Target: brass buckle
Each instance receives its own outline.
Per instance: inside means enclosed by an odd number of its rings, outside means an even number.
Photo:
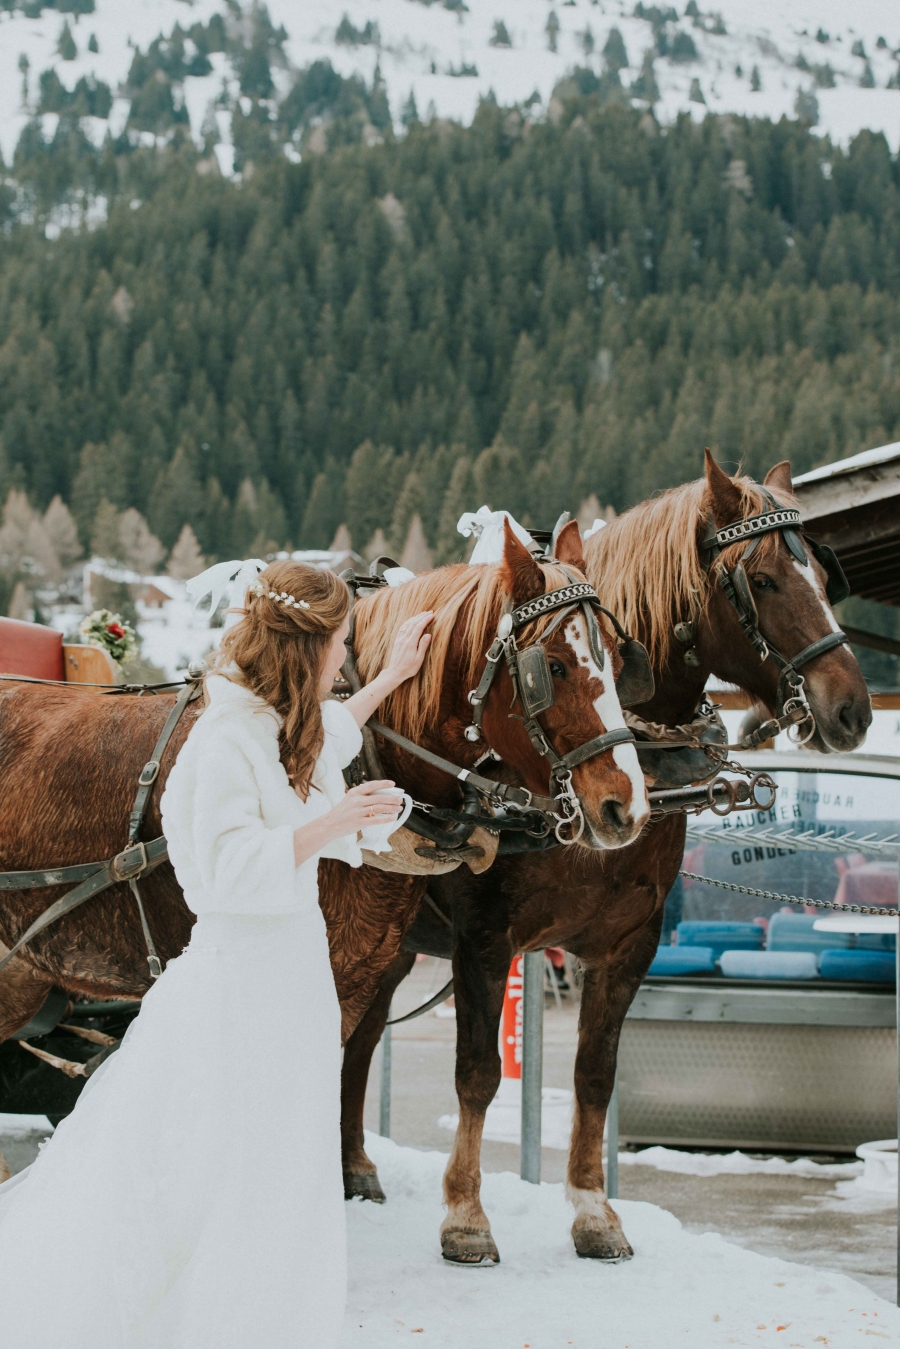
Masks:
[[[112,865],[112,870],[116,879],[122,881],[129,880],[141,874],[148,867],[148,859],[145,844],[140,841],[129,846],[113,858]]]
[[[141,771],[138,781],[138,785],[143,787],[152,785],[155,781],[158,775],[160,768],[160,763],[155,760],[151,760],[146,763]]]

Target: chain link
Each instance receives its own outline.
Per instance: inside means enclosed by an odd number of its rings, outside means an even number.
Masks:
[[[733,892],[773,901],[777,901],[797,906],[810,906],[816,908],[856,914],[895,917],[900,916],[900,910],[879,907],[844,904],[758,889],[724,881],[682,870],[678,873],[683,877]]]

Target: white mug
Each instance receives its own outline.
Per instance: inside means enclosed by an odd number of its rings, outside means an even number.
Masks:
[[[360,833],[360,847],[377,854],[390,850],[390,836],[404,824],[409,817],[414,805],[412,798],[400,788],[383,788],[385,793],[401,798],[404,804],[400,815],[394,820],[375,823],[364,828]]]

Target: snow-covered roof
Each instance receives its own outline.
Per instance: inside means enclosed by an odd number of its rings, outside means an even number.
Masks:
[[[793,479],[794,486],[820,481],[853,472],[859,469],[887,463],[900,459],[900,441],[891,444],[871,449],[813,470]]]

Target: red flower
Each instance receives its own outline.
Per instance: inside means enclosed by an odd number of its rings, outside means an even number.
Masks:
[[[117,639],[121,639],[125,637],[125,630],[119,623],[113,622],[106,625],[106,630]]]

